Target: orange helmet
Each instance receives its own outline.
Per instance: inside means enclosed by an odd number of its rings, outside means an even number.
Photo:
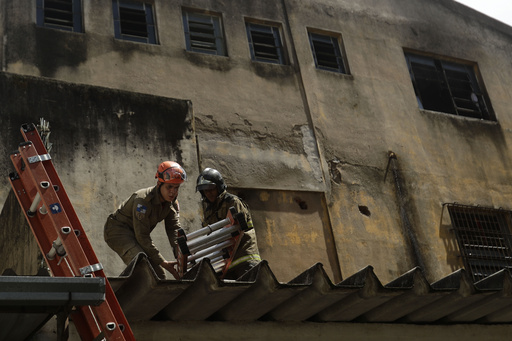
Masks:
[[[185,171],[178,163],[171,161],[163,161],[159,166],[155,178],[157,178],[159,183],[169,183],[180,184],[187,180],[187,176]]]

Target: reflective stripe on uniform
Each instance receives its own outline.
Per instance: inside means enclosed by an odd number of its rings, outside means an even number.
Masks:
[[[252,260],[261,261],[261,258],[259,254],[251,254],[239,258],[235,260],[230,264],[229,269],[231,269],[238,265],[247,261]]]

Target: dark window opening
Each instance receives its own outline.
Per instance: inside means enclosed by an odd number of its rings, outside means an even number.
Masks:
[[[251,58],[256,61],[266,62],[271,63],[284,64],[283,48],[280,35],[279,28],[275,26],[262,25],[251,23],[246,23],[247,36],[251,53]]]
[[[81,0],[37,0],[37,25],[46,27],[75,32],[82,32],[82,15]]]
[[[187,50],[197,52],[219,55],[225,55],[224,40],[223,33],[221,27],[220,18],[217,16],[194,13],[195,12],[183,11],[183,19],[185,35]]]
[[[475,71],[476,66],[472,65],[445,61],[440,59],[408,53],[405,53],[406,58],[419,105],[421,109],[436,111],[455,115],[496,121],[491,111],[489,99],[482,89],[478,81]]]
[[[466,269],[470,274],[475,282],[487,277],[492,274],[505,268],[512,269],[512,239],[510,231],[511,217],[512,212],[507,210],[451,204],[447,205],[452,224],[452,228],[455,233],[460,252]]]
[[[113,11],[114,21],[115,37],[119,39],[128,40],[138,42],[156,44],[156,31],[154,18],[151,4],[126,0],[113,0]]]
[[[317,34],[309,32],[309,38],[316,67],[320,69],[342,73],[347,73],[344,61],[338,40],[338,38],[331,36]]]

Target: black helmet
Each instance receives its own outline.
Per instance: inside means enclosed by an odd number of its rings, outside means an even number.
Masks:
[[[211,168],[205,168],[197,178],[196,191],[202,191],[206,189],[213,187],[211,186],[216,186],[219,194],[221,194],[227,187],[224,181],[220,172],[215,169]]]

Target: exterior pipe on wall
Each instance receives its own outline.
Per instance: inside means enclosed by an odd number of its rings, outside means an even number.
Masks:
[[[389,150],[388,157],[388,165],[386,173],[390,167],[392,172],[396,191],[397,201],[399,209],[400,218],[405,235],[410,245],[415,264],[414,265],[419,267],[424,271],[426,270],[420,250],[420,248],[409,215],[411,210],[407,203],[407,202],[413,199],[408,198],[405,188],[404,180],[399,170],[397,157],[395,153]]]

